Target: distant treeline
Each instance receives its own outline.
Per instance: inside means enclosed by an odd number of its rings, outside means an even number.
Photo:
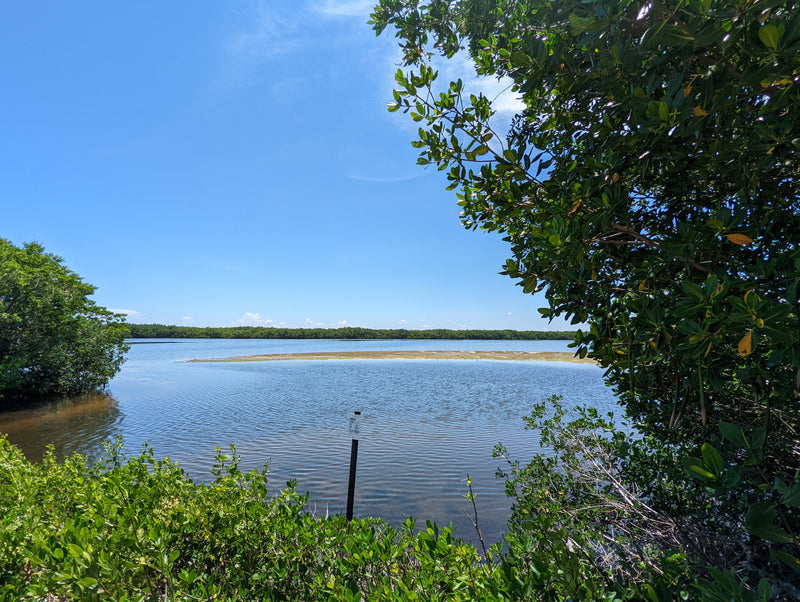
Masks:
[[[127,324],[131,338],[191,338],[236,339],[436,339],[459,340],[572,340],[575,334],[571,331],[528,331],[506,330],[456,330],[442,329],[420,330],[396,329],[372,329],[356,327],[328,328],[287,328],[265,327],[202,327],[153,324]]]

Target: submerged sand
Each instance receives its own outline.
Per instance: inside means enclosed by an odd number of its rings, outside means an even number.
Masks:
[[[303,360],[401,359],[462,360],[540,361],[552,361],[582,363],[595,363],[590,358],[581,359],[569,352],[506,351],[477,351],[435,350],[429,351],[408,350],[404,351],[353,351],[271,354],[227,357],[229,358],[194,359],[189,362],[203,363],[212,362],[250,362]]]

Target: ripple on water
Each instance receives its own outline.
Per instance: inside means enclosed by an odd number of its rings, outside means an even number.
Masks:
[[[216,445],[226,453],[234,442],[246,470],[269,463],[271,488],[277,490],[294,478],[300,491],[310,491],[311,505],[319,513],[344,511],[350,447],[347,420],[354,410],[362,411],[362,438],[359,445],[355,514],[379,516],[397,524],[409,515],[444,523],[461,523],[459,534],[473,541],[472,528],[464,513],[472,511],[466,499],[466,473],[471,473],[485,537],[494,541],[501,537],[511,506],[495,473],[502,461],[492,457],[493,445],[502,440],[513,456],[524,460],[538,451],[538,436],[525,430],[521,417],[529,413],[532,405],[554,394],[562,394],[567,403],[592,405],[604,411],[614,409],[614,397],[602,382],[602,370],[592,365],[551,362],[394,360],[315,361],[254,363],[190,364],[172,361],[194,357],[219,357],[281,351],[277,341],[266,345],[213,342],[134,346],[129,360],[111,386],[111,396],[82,405],[68,405],[36,414],[0,415],[0,428],[36,458],[48,440],[54,441],[58,453],[97,453],[102,441],[120,432],[129,453],[135,453],[146,440],[158,456],[170,456],[195,479],[210,480]],[[284,348],[292,352],[336,349],[334,342],[292,342]],[[452,348],[470,349],[472,342],[449,342]],[[538,350],[528,342],[509,349]],[[502,342],[479,342],[496,344],[477,348],[503,349]],[[351,350],[356,343],[337,343]]]

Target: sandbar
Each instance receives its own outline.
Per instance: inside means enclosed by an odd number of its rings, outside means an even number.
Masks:
[[[582,363],[595,363],[593,359],[576,357],[572,352],[526,351],[483,351],[437,350],[426,351],[414,350],[404,350],[402,351],[349,351],[294,353],[238,356],[224,358],[194,359],[188,361],[192,363],[247,362],[281,361],[294,360],[334,360],[405,359],[416,360],[420,359],[441,360],[488,360],[511,361],[552,361]]]

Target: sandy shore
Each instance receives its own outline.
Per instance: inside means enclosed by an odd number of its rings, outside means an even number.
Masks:
[[[576,357],[570,352],[536,352],[514,351],[450,351],[446,350],[424,351],[407,350],[409,351],[363,351],[298,353],[238,356],[225,358],[197,359],[189,360],[197,363],[220,362],[249,362],[297,360],[376,359],[421,359],[444,360],[469,360],[554,361],[584,363],[595,363],[590,359],[581,359]]]

